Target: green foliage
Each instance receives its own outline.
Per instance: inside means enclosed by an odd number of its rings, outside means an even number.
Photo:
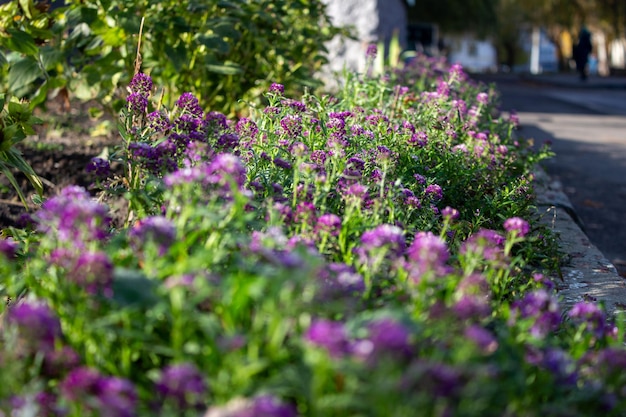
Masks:
[[[38,193],[41,194],[43,189],[42,183],[32,168],[22,157],[20,153],[14,146],[28,135],[36,134],[33,128],[34,124],[40,123],[39,119],[33,116],[29,104],[25,102],[21,102],[13,97],[7,102],[5,94],[0,94],[0,172],[5,175],[18,194],[22,202],[27,205],[26,199],[17,181],[12,172],[13,169],[17,169],[25,175]]]
[[[320,85],[311,77],[324,62],[324,43],[343,32],[331,25],[323,4],[320,0],[276,1],[196,1],[112,0],[106,1],[92,0],[68,2],[66,6],[49,12],[37,6],[32,0],[8,3],[0,7],[0,62],[3,67],[0,76],[11,92],[20,97],[28,97],[37,105],[42,104],[49,93],[65,87],[81,100],[96,99],[118,110],[122,107],[122,90],[134,73],[138,44],[144,69],[163,89],[164,102],[169,104],[184,91],[194,92],[204,107],[230,114],[241,112],[251,104],[260,104],[260,93],[272,82],[284,83],[295,92]],[[139,37],[142,17],[145,21],[141,41]]]

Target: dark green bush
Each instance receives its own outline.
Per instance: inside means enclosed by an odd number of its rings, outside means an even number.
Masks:
[[[233,115],[260,101],[260,94],[273,82],[283,83],[294,93],[319,85],[312,76],[324,63],[324,43],[345,31],[332,26],[322,0],[283,0],[229,1],[209,0],[184,2],[173,0],[93,0],[69,1],[62,7],[51,10],[47,2],[20,0],[0,6],[0,80],[14,96],[30,98],[35,105],[42,104],[51,92],[67,92],[83,100],[94,99],[119,110],[123,88],[133,76],[142,17],[145,19],[140,49],[144,72],[150,73],[156,84],[163,87],[164,104],[169,104],[183,92],[188,91],[198,96],[203,107]]]

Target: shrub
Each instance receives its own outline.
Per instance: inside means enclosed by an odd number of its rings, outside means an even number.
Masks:
[[[47,10],[46,3],[29,0],[0,5],[0,63],[5,69],[4,80],[12,94],[22,97],[29,96],[35,105],[42,104],[50,92],[70,92],[82,100],[95,99],[119,110],[125,86],[134,72],[137,48],[140,40],[144,68],[163,90],[165,104],[170,104],[184,91],[194,92],[203,106],[229,114],[246,111],[251,103],[258,105],[261,92],[268,88],[270,81],[278,81],[290,86],[292,92],[303,92],[303,88],[320,86],[312,76],[326,60],[323,55],[325,42],[346,31],[331,26],[323,1],[318,0],[276,1],[167,1],[93,0],[69,2],[63,7]],[[142,37],[139,41],[142,17],[145,21]]]

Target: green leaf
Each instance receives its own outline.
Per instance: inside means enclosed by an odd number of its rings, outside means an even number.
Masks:
[[[227,54],[230,50],[228,43],[218,36],[210,34],[202,34],[197,36],[198,43],[207,47],[209,51],[221,54]]]
[[[39,50],[33,38],[30,34],[18,30],[12,29],[8,29],[7,31],[11,37],[7,41],[10,50],[19,52],[26,55],[33,56],[37,54]]]
[[[5,152],[0,152],[0,170],[6,177],[17,193],[21,201],[26,208],[29,206],[24,195],[17,181],[13,175],[10,168],[6,164],[2,162]]]
[[[226,75],[234,75],[239,74],[243,72],[242,68],[238,65],[233,63],[225,63],[222,65],[215,65],[207,64],[206,69],[211,72]]]
[[[41,61],[43,66],[46,70],[50,70],[57,66],[58,64],[62,63],[63,57],[63,53],[59,50],[49,46],[41,48],[41,55],[40,53]]]
[[[8,62],[3,52],[0,49],[0,66],[2,66],[8,63]]]
[[[27,0],[19,0],[19,4],[24,13],[28,19],[32,19],[33,17],[30,9],[31,3],[31,1]]]
[[[43,184],[41,180],[27,161],[23,159],[23,158],[17,149],[12,148],[4,153],[6,157],[5,160],[24,174],[35,189],[38,194],[43,194]]]
[[[12,93],[22,88],[31,84],[38,78],[44,75],[38,63],[34,58],[27,56],[14,63],[9,70],[8,79],[9,89]]]
[[[141,271],[122,268],[116,268],[114,272],[114,276],[112,288],[114,301],[123,306],[134,306],[148,308],[153,306],[157,303],[159,299],[156,293],[157,286],[157,282],[148,278]]]

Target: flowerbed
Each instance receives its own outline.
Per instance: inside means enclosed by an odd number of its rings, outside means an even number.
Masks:
[[[548,153],[512,136],[515,122],[497,116],[497,92],[471,82],[459,67],[421,57],[410,66],[380,79],[345,73],[345,87],[335,97],[306,95],[299,100],[283,96],[283,86],[274,83],[267,94],[267,106],[238,121],[201,109],[196,98],[183,93],[173,110],[157,108],[150,102],[152,79],[139,72],[129,86],[128,107],[122,116],[120,147],[105,159],[96,157],[87,168],[100,176],[101,197],[122,196],[128,209],[112,213],[80,187],[69,187],[43,203],[26,228],[5,230],[11,237],[1,241],[1,289],[5,297],[0,362],[0,408],[6,415],[121,416],[149,415],[170,416],[449,416],[620,415],[626,408],[624,330],[592,302],[582,302],[563,313],[548,275],[558,267],[554,236],[533,221],[532,169]]]

